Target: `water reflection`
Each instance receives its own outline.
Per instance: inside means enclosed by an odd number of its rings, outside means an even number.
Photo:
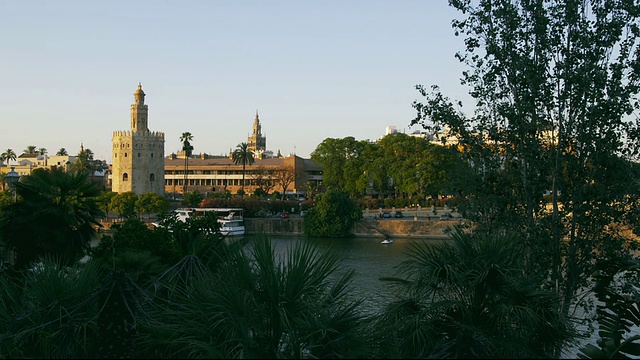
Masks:
[[[369,313],[378,312],[388,302],[394,299],[394,291],[387,282],[379,281],[381,277],[396,276],[395,267],[407,258],[406,251],[410,243],[417,243],[438,244],[448,240],[434,239],[394,238],[393,244],[386,245],[381,243],[382,239],[378,238],[360,238],[338,239],[314,238],[273,235],[269,237],[277,255],[284,256],[288,248],[300,241],[310,241],[322,251],[334,248],[342,257],[341,265],[348,269],[355,269],[355,276],[352,285],[353,294],[363,299],[362,309]],[[245,234],[245,239],[251,241],[257,237]]]

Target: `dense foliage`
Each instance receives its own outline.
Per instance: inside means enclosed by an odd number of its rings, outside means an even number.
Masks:
[[[353,202],[345,192],[331,189],[316,196],[316,205],[312,207],[304,218],[304,231],[307,236],[328,237],[347,237],[352,235],[350,232],[354,223],[361,218],[362,214],[361,210],[357,208],[354,201]]]
[[[399,287],[399,299],[386,306],[378,325],[384,339],[381,346],[385,355],[394,358],[423,358],[427,357],[452,358],[556,358],[560,355],[559,351],[574,339],[572,328],[560,310],[558,296],[552,292],[541,290],[541,279],[527,276],[528,268],[523,244],[515,234],[469,234],[458,230],[452,234],[453,242],[439,245],[412,243],[408,252],[409,258],[398,267],[400,278],[387,278]]]
[[[638,117],[640,81],[640,36],[640,6],[635,2],[552,0],[548,1],[465,0],[450,2],[464,18],[452,22],[456,33],[465,37],[466,48],[456,55],[469,69],[462,74],[462,83],[468,86],[475,103],[474,116],[465,116],[459,102],[450,101],[435,85],[430,89],[417,86],[424,100],[413,103],[418,115],[412,124],[421,124],[427,131],[439,132],[439,136],[457,139],[473,172],[467,179],[476,186],[467,197],[467,216],[475,221],[477,231],[490,232],[502,227],[520,232],[531,263],[540,265],[530,276],[540,276],[560,295],[563,312],[568,315],[587,283],[596,258],[626,251],[635,244],[624,230],[636,228],[637,216],[628,216],[638,208],[638,183],[631,170],[640,150]]]
[[[44,255],[58,257],[65,263],[72,263],[83,256],[100,225],[97,220],[104,215],[95,200],[100,191],[98,185],[88,180],[88,174],[84,172],[65,172],[61,169],[53,169],[36,169],[28,176],[23,177],[16,185],[16,192],[21,200],[4,207],[0,213],[0,239],[7,249],[15,252],[17,268],[23,268]]]
[[[425,207],[427,199],[436,198],[441,195],[459,195],[464,194],[469,185],[462,181],[470,170],[462,160],[459,151],[454,147],[433,144],[420,137],[411,136],[401,133],[394,133],[386,136],[376,143],[365,141],[356,141],[352,136],[340,139],[327,138],[311,153],[311,158],[323,165],[323,185],[327,188],[335,188],[344,191],[355,199],[371,196],[382,199],[390,197],[395,200],[391,206],[403,206],[411,204],[419,204]]]

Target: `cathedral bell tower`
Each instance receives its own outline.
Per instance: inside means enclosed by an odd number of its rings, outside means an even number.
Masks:
[[[260,122],[259,118],[258,111],[256,111],[256,115],[254,120],[253,129],[252,135],[248,137],[248,149],[256,153],[263,153],[266,149],[266,137],[262,135]]]

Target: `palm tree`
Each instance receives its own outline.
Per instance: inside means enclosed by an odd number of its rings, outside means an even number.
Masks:
[[[540,276],[531,276],[528,270],[524,248],[516,235],[502,234],[468,234],[457,228],[452,235],[453,241],[435,245],[411,243],[407,254],[409,258],[398,267],[401,277],[397,279],[383,278],[399,286],[399,300],[388,305],[380,318],[379,327],[382,332],[380,344],[382,357],[405,358],[519,358],[558,357],[562,348],[575,339],[573,329],[561,312],[558,296],[552,292],[542,290]]]
[[[187,190],[188,170],[188,160],[192,153],[193,147],[190,142],[193,140],[193,135],[189,132],[185,132],[181,135],[180,140],[183,145],[182,150],[184,151],[185,159],[185,169],[183,189],[183,195],[185,195]]]
[[[246,170],[246,165],[251,165],[255,162],[254,153],[248,149],[248,144],[243,142],[243,143],[238,144],[236,150],[234,150],[232,154],[232,158],[233,162],[237,165],[242,163],[242,184],[241,182],[242,196],[244,197],[245,174]]]
[[[15,161],[17,159],[17,155],[16,154],[13,150],[9,148],[5,152],[0,155],[0,159],[3,161],[6,161],[8,164],[11,160]]]
[[[0,236],[9,250],[13,250],[16,255],[16,268],[24,268],[44,255],[50,255],[70,263],[82,257],[100,226],[98,220],[104,216],[96,199],[100,191],[97,185],[88,181],[87,174],[83,172],[66,172],[62,169],[55,169],[36,168],[30,175],[23,177],[16,185],[16,192],[22,200],[10,205],[0,215]]]
[[[27,154],[36,154],[37,152],[37,147],[34,145],[29,145],[31,146],[27,146],[27,147],[23,152]]]
[[[63,147],[64,148],[60,148],[56,154],[58,156],[67,156],[68,154],[67,150]]]
[[[163,319],[149,341],[158,352],[157,358],[171,354],[177,357],[228,358],[371,358],[369,333],[365,316],[358,311],[359,300],[351,292],[350,286],[355,271],[342,268],[338,251],[321,251],[310,242],[299,242],[287,250],[286,256],[279,258],[267,237],[252,242],[248,251],[243,247],[235,247],[214,276],[208,275],[204,266],[191,257],[189,263],[182,263],[179,270],[190,270],[189,276],[176,273],[176,269],[171,269],[171,276],[161,277],[183,279],[179,286],[168,284],[166,288],[173,289],[170,300],[171,312],[161,308],[157,317]]]

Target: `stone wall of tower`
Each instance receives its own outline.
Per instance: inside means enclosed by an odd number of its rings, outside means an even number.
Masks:
[[[120,193],[132,191],[137,194],[152,192],[162,195],[164,194],[164,149],[165,137],[163,132],[148,132],[114,131],[112,139],[112,191]]]
[[[140,104],[132,104],[130,113],[131,115],[131,127],[132,131],[148,131],[148,105]]]
[[[112,138],[112,191],[120,193],[127,192],[133,192],[137,194],[143,194],[149,192],[153,192],[164,196],[164,148],[165,138],[163,132],[148,131],[148,106],[144,104],[145,94],[140,83],[134,94],[134,103],[131,107],[130,131],[114,131]]]

